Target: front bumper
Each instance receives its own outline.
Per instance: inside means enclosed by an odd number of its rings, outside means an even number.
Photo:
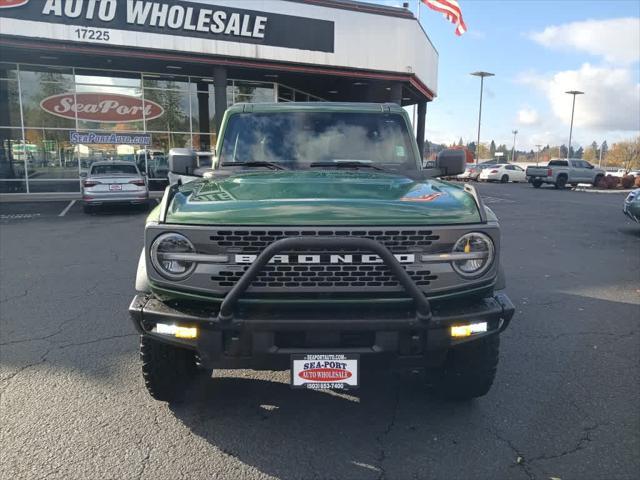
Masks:
[[[195,350],[202,364],[212,368],[288,369],[290,355],[301,353],[360,353],[365,362],[379,360],[385,365],[394,364],[417,367],[441,364],[448,349],[452,346],[502,332],[506,329],[514,313],[515,307],[504,293],[467,304],[451,303],[433,304],[430,317],[401,313],[372,315],[366,312],[322,309],[318,308],[309,311],[273,309],[237,314],[229,321],[220,318],[218,308],[203,306],[197,309],[162,302],[152,295],[137,295],[128,308],[135,328],[142,334],[151,336],[159,341]],[[186,340],[154,332],[157,323],[193,326],[198,328],[198,339]],[[460,339],[450,337],[450,326],[487,321],[487,332]]]
[[[202,364],[212,368],[287,369],[291,354],[332,353],[359,353],[368,364],[368,358],[383,359],[383,365],[390,365],[389,357],[415,367],[442,364],[449,346],[499,333],[507,327],[515,310],[507,295],[501,294],[475,301],[430,302],[391,252],[379,242],[365,238],[310,238],[294,237],[276,241],[265,248],[242,276],[220,304],[163,302],[152,295],[137,295],[129,309],[135,327],[142,334],[151,336],[160,341],[195,350]],[[273,256],[281,251],[326,248],[367,250],[379,255],[414,304],[407,308],[369,306],[330,308],[330,299],[321,300],[307,308],[265,305],[245,306],[240,302],[250,285]],[[198,328],[197,339],[187,340],[159,333],[156,327],[158,323]],[[450,337],[450,326],[487,322],[487,331],[460,340]]]

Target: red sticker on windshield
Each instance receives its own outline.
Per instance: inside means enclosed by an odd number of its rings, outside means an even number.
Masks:
[[[444,193],[430,193],[432,194],[428,194],[416,196],[409,196],[401,198],[401,201],[424,202],[428,202],[433,201],[444,195]]]

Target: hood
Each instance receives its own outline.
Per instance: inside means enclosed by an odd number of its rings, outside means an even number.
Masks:
[[[480,218],[474,198],[460,187],[438,180],[416,181],[400,175],[376,172],[321,170],[299,170],[293,171],[242,172],[229,177],[198,180],[183,186],[175,196],[168,210],[166,221],[170,223],[191,224],[242,225],[416,225],[478,223]]]

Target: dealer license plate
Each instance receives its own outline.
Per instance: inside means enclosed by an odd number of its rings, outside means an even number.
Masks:
[[[359,388],[359,355],[353,354],[307,354],[303,355],[292,355],[291,376],[291,388],[324,389],[332,389],[345,390]]]
[[[121,191],[122,189],[122,185],[118,184],[110,184],[109,186],[109,190],[112,191]]]

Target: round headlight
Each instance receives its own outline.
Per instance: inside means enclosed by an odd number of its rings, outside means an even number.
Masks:
[[[192,243],[183,235],[176,233],[166,233],[157,237],[153,243],[150,250],[150,256],[152,264],[157,271],[163,276],[172,280],[182,280],[188,277],[192,273],[196,266],[195,262],[183,258],[185,254],[195,253],[195,249]]]
[[[455,271],[460,275],[467,278],[477,277],[486,272],[493,262],[495,250],[492,239],[485,234],[476,232],[463,235],[455,244],[451,253],[458,254],[467,254],[468,258],[453,261],[452,265]]]

